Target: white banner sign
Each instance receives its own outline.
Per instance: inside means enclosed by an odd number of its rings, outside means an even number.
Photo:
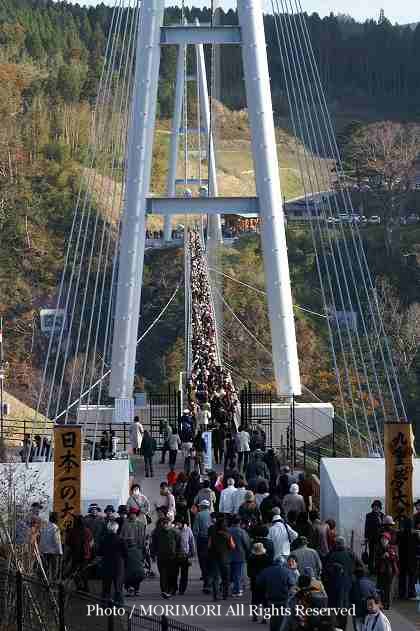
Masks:
[[[205,452],[203,456],[203,460],[204,468],[208,470],[212,469],[212,432],[203,432],[202,437],[205,443],[206,448]]]

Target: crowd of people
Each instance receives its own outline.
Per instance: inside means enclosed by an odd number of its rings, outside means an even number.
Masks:
[[[192,323],[192,337],[191,341],[192,355],[192,365],[188,385],[189,410],[199,425],[207,426],[209,417],[216,423],[229,430],[235,423],[235,417],[238,412],[239,400],[230,373],[218,364],[216,330],[216,325],[212,302],[205,256],[198,231],[190,231],[189,236],[191,267]]]
[[[204,254],[198,232],[190,231],[189,236],[191,259],[192,322],[192,366],[188,387],[188,403],[175,426],[163,419],[160,428],[163,444],[160,463],[164,464],[168,453],[168,477],[160,483],[158,500],[153,502],[144,494],[139,483],[133,483],[125,505],[100,507],[91,503],[86,517],[78,516],[62,542],[56,516],[53,512],[48,522],[41,519],[39,503],[33,503],[29,517],[19,519],[17,531],[17,544],[29,541],[38,545],[49,579],[72,578],[81,590],[89,590],[91,578],[102,580],[102,596],[122,606],[128,596],[139,596],[142,580],[154,576],[154,562],[159,576],[161,597],[166,600],[191,591],[190,570],[196,558],[200,569],[202,596],[212,601],[248,598],[252,621],[270,624],[270,631],[346,631],[351,618],[354,631],[391,631],[391,625],[384,611],[390,609],[398,587],[400,598],[414,597],[419,586],[420,548],[420,499],[416,504],[416,514],[398,529],[390,516],[384,515],[380,501],[374,502],[365,524],[366,548],[360,558],[349,548],[332,519],[320,520],[312,479],[303,473],[297,475],[283,462],[281,454],[268,447],[264,427],[260,422],[253,429],[236,424],[238,399],[230,374],[218,365],[215,320],[213,312]],[[136,417],[130,429],[130,438],[133,455],[144,457],[144,476],[154,477],[156,441]],[[115,450],[109,435],[98,443],[104,454]],[[211,432],[212,455],[218,470],[209,467],[209,443],[204,438]],[[181,464],[178,455],[181,450],[183,457]]]
[[[385,515],[382,509],[382,501],[376,500],[372,503],[370,512],[365,515],[365,539],[366,545],[363,557],[368,565],[371,574],[376,574],[378,584],[383,594],[385,607],[390,608],[394,596],[403,599],[412,599],[420,595],[420,499],[415,502],[415,511],[412,517],[404,519],[398,526],[390,515]]]
[[[226,237],[233,237],[238,236],[245,233],[260,233],[260,218],[243,218],[235,216],[231,217],[227,216],[226,221],[224,232]]]
[[[248,480],[235,463],[225,461],[224,473],[209,471],[201,475],[197,470],[176,472],[171,465],[167,480],[160,484],[159,499],[153,503],[143,494],[139,484],[133,484],[126,504],[117,508],[106,506],[103,511],[97,504],[91,504],[86,517],[78,516],[62,543],[56,515],[52,513],[48,523],[39,517],[41,506],[36,503],[32,506],[30,518],[20,524],[18,543],[36,539],[50,580],[72,576],[81,590],[89,590],[90,578],[101,578],[103,596],[123,605],[126,597],[139,595],[142,581],[153,574],[154,561],[158,571],[162,598],[170,599],[191,589],[189,571],[195,558],[200,566],[203,593],[215,601],[242,598],[248,593],[253,621],[269,621],[271,631],[345,630],[351,616],[354,631],[390,631],[391,626],[382,609],[390,609],[392,602],[392,577],[398,574],[398,554],[396,541],[400,535],[391,521],[384,516],[373,540],[372,517],[367,519],[371,569],[355,555],[338,533],[333,519],[322,521],[313,503],[314,485],[303,473],[296,477],[287,466],[281,466],[274,452],[257,449],[251,455],[245,470]],[[339,608],[335,615],[325,608]],[[313,610],[324,610],[318,616]]]
[[[146,229],[146,240],[163,240],[164,236],[164,230],[152,230]],[[171,232],[171,239],[174,240],[182,239],[184,234],[184,229],[173,229]]]
[[[32,439],[30,434],[25,434],[22,443],[22,448],[19,453],[20,458],[22,462],[40,462],[49,461],[51,456],[52,450],[51,441],[48,436],[35,435]]]

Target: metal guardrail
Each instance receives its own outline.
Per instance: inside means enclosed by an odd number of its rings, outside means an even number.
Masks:
[[[0,617],[2,628],[24,631],[83,631],[87,629],[97,631],[203,631],[202,628],[190,625],[163,615],[155,616],[144,615],[137,609],[133,610],[132,606],[125,608],[110,600],[104,600],[96,594],[66,589],[64,583],[50,584],[35,576],[26,576],[20,572],[4,571],[0,573]]]
[[[44,427],[39,425],[33,429],[33,419],[7,419],[4,419],[4,440],[13,446],[18,446],[22,444],[26,435],[37,435],[52,436],[53,428],[53,424],[51,421],[44,431]],[[111,423],[103,421],[96,422],[87,422],[83,424],[84,430],[84,439],[85,443],[94,439],[96,429],[96,442],[99,443],[105,430],[110,435],[112,431],[119,440],[118,447],[126,451],[129,445],[129,426],[132,424],[124,423]]]

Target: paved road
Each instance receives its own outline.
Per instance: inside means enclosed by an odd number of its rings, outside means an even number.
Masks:
[[[207,630],[211,630],[222,626],[223,631],[238,631],[255,630],[256,626],[252,623],[248,607],[250,600],[250,592],[246,590],[244,596],[238,599],[231,598],[227,601],[220,601],[220,613],[216,610],[217,615],[194,615],[182,615],[182,610],[172,612],[168,611],[168,616]],[[158,606],[195,605],[200,613],[200,605],[213,605],[212,596],[203,594],[198,563],[194,562],[190,572],[190,579],[188,589],[184,596],[176,596],[168,601],[163,600],[160,595],[158,574],[155,579],[146,579],[141,586],[141,594],[139,598],[127,598],[127,607]],[[420,631],[420,614],[417,618],[414,602],[403,603],[402,614],[396,610],[389,613],[393,631]],[[143,478],[143,462],[137,468],[136,481],[142,485],[143,490],[152,503],[158,500],[160,482],[166,478],[167,468],[161,465],[155,466],[155,478]],[[353,628],[349,624],[347,629]]]

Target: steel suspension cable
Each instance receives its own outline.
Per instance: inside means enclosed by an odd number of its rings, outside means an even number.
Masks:
[[[315,131],[314,135],[315,139],[319,139],[316,149],[318,157],[320,153],[319,146],[320,142],[323,155],[328,155],[328,148],[324,140],[325,131],[319,119],[317,103],[312,86],[313,84],[312,76],[310,76],[303,51],[303,60],[302,65],[304,69],[306,77],[305,86],[310,85],[308,90],[313,110],[315,113]],[[346,236],[342,222],[340,222],[341,235],[346,259],[359,312],[363,330],[368,344],[368,351],[370,348],[369,338],[367,332],[363,309],[361,304],[357,281],[354,274],[352,257],[350,253]],[[356,326],[356,340],[361,359],[364,376],[367,387],[377,434],[377,439],[382,450],[382,445],[372,388],[370,382],[366,364],[364,360],[364,353],[358,329]],[[349,290],[346,271],[340,247],[340,241],[337,241],[337,249],[346,290],[347,296],[350,304],[350,308],[353,312],[353,306]],[[295,16],[292,9],[293,20],[290,20],[291,27],[296,33],[296,39],[301,45],[302,39],[298,30],[299,21],[295,18],[303,16]],[[371,365],[375,378],[378,389],[379,398],[383,403],[382,391],[380,387],[375,365],[371,352],[369,355]],[[319,159],[318,162],[320,171],[325,170],[327,179],[331,179],[326,165]],[[335,206],[336,213],[338,214],[338,203],[335,195],[332,199]],[[330,213],[332,212],[331,201],[331,197],[328,195],[327,199],[329,207]],[[331,146],[330,136],[327,132],[327,136]],[[327,227],[328,236],[330,234]],[[382,410],[385,412],[384,405]],[[291,6],[291,0],[289,2]]]
[[[175,290],[166,304],[157,317],[153,321],[146,329],[142,335],[135,341],[137,346],[157,324],[162,318],[165,313],[174,300],[178,292],[181,285],[179,283]],[[73,408],[76,405],[106,378],[111,374],[111,369],[109,369],[87,390],[78,398],[70,404],[69,409]],[[56,422],[69,411],[66,409],[61,412],[58,416],[53,419]]]
[[[129,121],[130,101],[134,62],[135,45],[140,19],[139,1],[136,0],[130,29],[123,83],[121,91],[121,102],[120,107],[121,117],[117,151],[122,156],[126,154],[128,127]],[[115,210],[116,218],[116,226],[114,242],[114,252],[112,258],[112,271],[109,286],[109,296],[104,339],[101,371],[103,375],[106,363],[111,311],[113,306],[114,288],[118,250],[118,239],[121,214],[119,210],[122,206],[125,189],[125,180],[123,176],[118,201],[116,182],[114,185],[112,199],[112,206]],[[102,283],[99,303],[100,307],[97,319],[90,375],[89,388],[92,384],[95,376],[97,345],[98,345],[102,308],[104,300],[106,281],[106,272],[104,268],[102,276]],[[112,220],[108,232],[105,257],[105,263],[109,260],[112,238]],[[94,435],[92,443],[92,460],[94,457],[97,436],[98,419],[96,414]],[[100,405],[103,383],[102,379],[97,394],[97,407]],[[90,389],[87,404],[87,410],[89,410],[90,398]],[[83,388],[79,389],[81,394],[84,389],[84,377],[83,379]],[[98,264],[98,273],[101,268]],[[92,308],[92,317],[94,311]],[[87,347],[89,348],[89,341]]]
[[[248,288],[266,297],[266,291],[256,287],[229,275],[221,271],[214,268],[209,268],[209,270],[230,280],[240,285]],[[300,305],[294,304],[294,308],[298,309],[321,318],[327,318],[328,316],[316,312],[308,308],[304,307]]]
[[[298,101],[294,82],[288,80],[288,73],[292,77],[289,55],[286,55],[286,46],[282,44],[282,37],[283,33],[280,28],[278,12],[276,12],[275,4],[274,0],[271,0],[273,14],[278,45],[283,71],[283,75],[290,111],[295,140],[295,147],[300,173],[304,173],[302,162],[297,142],[298,137],[304,138],[302,122],[297,110],[297,105]],[[350,456],[353,450],[347,420],[347,414],[342,381],[335,348],[335,343],[330,318],[327,318],[328,331],[332,353],[333,366],[337,381],[346,431]],[[327,295],[322,272],[320,254],[318,249],[314,226],[310,221],[310,229],[314,246],[315,258],[323,301],[326,314],[328,314],[328,310]],[[306,149],[304,145],[303,157],[310,183],[311,181],[311,173]],[[343,352],[337,315],[337,311],[334,307],[333,314],[338,332],[340,345]],[[329,269],[326,265],[327,287],[331,290],[331,281],[329,275]],[[302,175],[302,180],[305,196],[307,196],[306,182]],[[335,298],[333,292],[331,292],[331,302],[335,306]],[[354,405],[352,405],[353,418],[355,418],[355,412]]]
[[[31,430],[31,439],[34,434],[36,421],[42,402],[53,344],[53,335],[56,329],[58,310],[61,308],[65,281],[72,254],[72,241],[76,231],[77,219],[80,211],[80,222],[79,231],[76,237],[76,245],[73,258],[72,269],[74,268],[77,252],[81,225],[83,224],[85,206],[80,210],[80,204],[82,192],[90,178],[86,176],[86,172],[83,171],[79,187],[75,210],[67,246],[63,271],[61,277],[55,312],[53,322],[53,329],[49,340],[47,354],[43,370],[41,383],[36,411]],[[109,36],[107,40],[105,52],[105,62],[102,68],[99,81],[98,96],[98,101],[100,101],[99,97],[105,90],[110,65],[109,60],[110,55],[109,52],[113,45],[115,37],[115,31],[121,10],[121,0],[119,0],[115,5],[112,12]],[[54,366],[45,414],[46,419],[44,423],[43,440],[46,433],[46,428],[49,416],[49,412],[60,350],[61,350],[64,332],[67,325],[67,311],[65,308],[65,313],[60,330],[56,359]],[[90,164],[92,169],[96,158],[98,145],[95,145],[90,155]],[[64,303],[67,305],[70,292],[71,284],[68,289],[67,297]],[[95,124],[97,111],[92,122]]]
[[[100,241],[98,261],[96,261],[97,271],[94,283],[93,296],[88,329],[88,334],[80,388],[80,393],[84,390],[91,336],[95,311],[100,272],[102,267],[103,252],[106,232],[110,235],[111,231],[107,229],[107,221],[104,219]],[[84,323],[85,313],[93,261],[96,244],[96,238],[99,221],[99,211],[96,210],[93,230],[86,274],[86,280],[84,290],[76,346],[74,355],[77,359]],[[124,55],[122,53],[115,68],[116,84],[111,102],[111,117],[114,118],[114,112],[117,111],[117,124],[120,123],[120,131],[122,127],[122,111],[123,101],[120,97],[119,90],[124,89],[121,85],[121,76],[124,82],[125,75],[122,71]],[[122,135],[115,132],[111,126],[111,144],[114,139],[114,135],[118,135],[116,141],[111,149],[111,164],[109,185],[114,180],[117,160],[121,147]],[[127,2],[126,13],[127,17],[122,35],[121,46],[124,52],[127,35],[131,33],[134,21],[129,19],[129,14],[131,7],[131,0]],[[67,405],[71,402],[76,370],[76,360],[73,363],[70,387],[67,401]],[[101,205],[107,186],[103,186],[97,204]],[[115,209],[111,206],[110,229]],[[99,312],[97,321],[102,310],[102,304],[99,304]],[[95,361],[95,355],[92,360]]]
[[[364,289],[368,299],[368,304],[372,319],[375,334],[378,341],[381,356],[387,376],[387,380],[390,388],[390,380],[388,372],[388,363],[389,363],[400,403],[403,418],[407,420],[404,403],[401,393],[399,382],[388,341],[384,328],[369,267],[360,233],[361,232],[350,224],[350,230],[359,266],[366,274],[361,274]],[[333,154],[342,174],[343,173],[342,162],[334,132],[331,118],[327,104],[315,58],[313,47],[310,38],[307,24],[303,17],[300,0],[296,0],[296,5],[300,11],[299,14],[304,34],[306,47],[308,51],[315,85],[318,93],[321,106],[321,111],[326,126],[329,131],[328,138],[332,141]],[[340,185],[340,192],[342,197],[353,211],[353,206],[348,188],[344,189]],[[382,347],[381,339],[384,342],[385,352],[388,356],[386,361]],[[372,303],[377,308],[377,312],[375,316],[372,307]],[[377,325],[376,318],[378,318],[379,324],[379,330]],[[397,409],[397,419],[399,417]],[[368,280],[366,284],[366,276]]]
[[[77,297],[78,284],[80,283],[82,255],[86,243],[91,211],[91,207],[88,203],[88,191],[91,190],[94,177],[92,172],[95,162],[93,162],[92,167],[84,194],[82,210],[82,219],[80,222],[75,249],[75,253],[70,276],[65,307],[66,319],[68,318],[69,308],[72,294],[73,292],[73,304],[71,310],[70,324],[68,326],[67,337],[65,345],[64,358],[62,362],[62,369],[60,382],[56,405],[56,416],[61,397],[65,371],[70,347],[71,337]],[[112,73],[115,55],[115,45],[118,38],[117,34],[119,31],[122,13],[122,4],[119,2],[118,12],[114,32],[110,34],[111,41],[109,57],[107,61],[107,69],[103,89],[104,96],[103,99],[104,103],[108,101],[110,85],[110,80]],[[104,141],[99,144],[95,144],[93,150],[96,157],[104,145]],[[54,385],[59,358],[59,354],[57,353],[54,369],[52,382]],[[95,120],[100,119],[101,115],[105,108],[104,104],[98,111],[98,115]],[[52,390],[51,390],[47,409],[49,417],[49,409],[51,404]],[[76,275],[76,289],[73,289],[73,283]],[[83,228],[84,226],[84,237],[82,240]],[[61,349],[62,336],[59,343]],[[63,326],[61,334],[65,331]],[[78,273],[75,272],[78,265]],[[101,102],[100,97],[97,101]],[[79,254],[80,247],[82,248]]]
[[[236,314],[230,305],[226,301],[223,296],[222,299],[224,305],[234,318],[240,325],[253,341],[255,341],[264,351],[271,359],[272,356],[271,351],[256,337]],[[347,429],[351,428],[357,436],[361,436],[365,442],[368,442],[368,437],[361,433],[357,427],[353,426],[345,419],[335,416],[335,418],[339,418],[343,423]],[[321,399],[312,393],[307,387],[303,385],[303,388],[318,400],[318,401],[323,403]],[[324,415],[330,419],[330,417],[321,411],[319,409],[319,413]]]
[[[94,208],[92,192],[94,186],[97,180],[98,174],[97,169],[95,169],[92,185],[86,189],[85,193],[84,206],[88,207],[86,223],[81,248],[80,256],[76,278],[75,288],[73,291],[73,301],[70,320],[69,333],[67,340],[65,355],[60,383],[60,395],[62,389],[68,357],[69,356],[73,325],[76,313],[76,306],[78,302],[80,282],[82,277],[82,270],[84,267],[86,247],[88,243],[89,229],[92,216],[94,221],[93,230],[92,245],[94,245],[98,220],[98,215]],[[105,101],[106,105],[110,102],[112,87],[112,79],[116,69],[117,49],[116,45],[120,39],[121,33],[122,18],[124,13],[124,8],[122,8],[118,25],[118,30],[111,51],[111,60]],[[75,367],[80,341],[83,316],[80,321],[77,337],[76,348],[74,355],[73,368]],[[70,384],[69,394],[67,400],[70,401],[73,387],[75,371],[73,369]],[[60,397],[57,398],[56,415],[58,414],[58,410]],[[85,298],[83,300],[82,311],[84,314],[85,302]],[[65,418],[65,424],[68,420],[68,414]],[[93,256],[93,246],[91,252]],[[104,112],[108,111],[104,108]],[[103,119],[99,119],[101,123]]]
[[[293,74],[297,83],[299,95],[305,122],[305,136],[312,158],[318,191],[320,187],[320,182],[318,174],[322,174],[322,160],[321,155],[325,156],[325,152],[320,152],[319,142],[316,131],[311,100],[310,86],[305,78],[306,66],[303,59],[299,59],[300,48],[294,30],[294,21],[288,11],[287,0],[281,0],[284,18],[283,22],[286,39],[286,54],[290,55]],[[339,245],[335,248],[329,229],[325,230],[326,222],[326,217],[321,215],[321,222],[317,222],[323,248],[324,244],[325,233],[330,258],[332,262],[334,275],[341,305],[345,313],[348,305],[350,312],[354,312],[345,269]],[[348,320],[345,317],[345,329],[350,350],[350,355],[362,407],[363,415],[368,432],[370,436],[370,429],[367,412],[359,375],[358,363]],[[346,373],[348,373],[349,389],[352,390],[350,375],[346,355],[343,351]],[[335,254],[337,249],[339,261],[338,265]],[[360,341],[356,326],[356,338]],[[364,365],[363,352],[360,359]],[[342,279],[344,283],[344,291],[342,285]],[[352,406],[354,401],[352,392]],[[374,404],[372,399],[372,406],[374,411]],[[362,444],[360,439],[360,447],[362,450]],[[331,197],[327,196],[328,203]],[[329,260],[325,257],[327,264]],[[358,418],[356,422],[358,427]]]

